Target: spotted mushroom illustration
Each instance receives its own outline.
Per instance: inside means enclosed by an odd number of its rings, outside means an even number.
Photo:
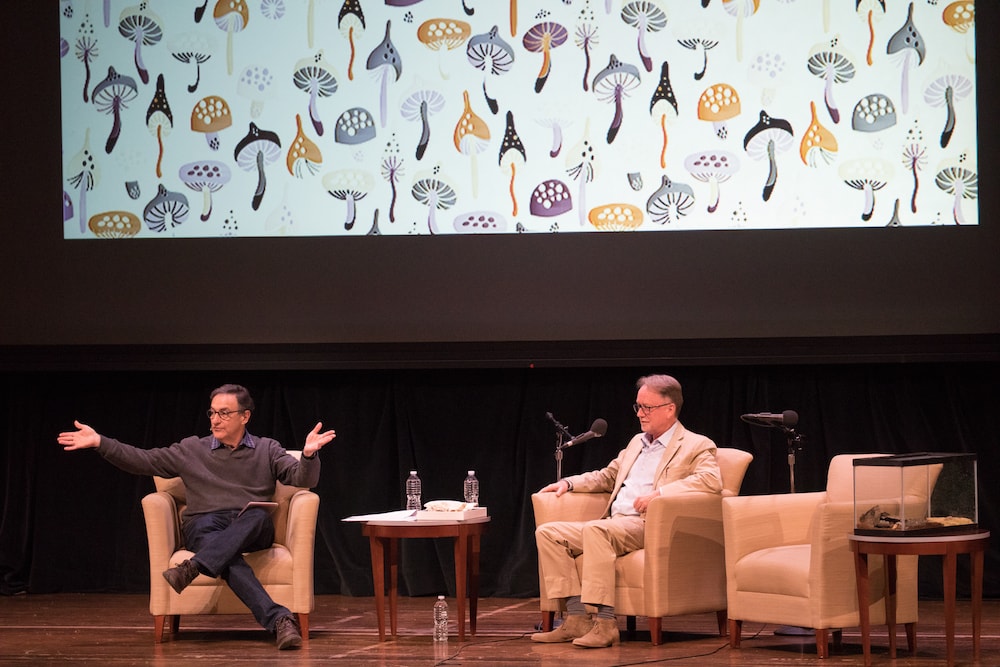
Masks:
[[[888,96],[880,93],[874,93],[861,98],[855,105],[852,115],[852,129],[861,132],[878,132],[896,125],[897,119],[895,104]]]
[[[93,190],[100,180],[100,170],[94,154],[90,148],[90,128],[85,131],[84,141],[80,150],[68,162],[65,171],[69,184],[78,191],[77,209],[78,209],[80,233],[84,233],[86,229],[86,193]]]
[[[260,207],[266,188],[266,178],[265,167],[279,159],[281,152],[280,140],[277,134],[272,131],[260,129],[254,122],[250,122],[248,132],[238,143],[234,151],[234,157],[239,167],[245,171],[257,171],[258,181],[251,203],[254,211]]]
[[[666,224],[676,222],[688,214],[688,210],[694,205],[695,199],[693,190],[689,185],[672,181],[665,173],[661,178],[661,185],[647,200],[646,209],[655,223]]]
[[[134,43],[133,60],[142,83],[145,84],[149,82],[149,74],[142,59],[142,47],[155,45],[161,41],[163,36],[162,20],[148,8],[148,2],[144,0],[138,5],[125,8],[120,15],[118,29],[121,35]]]
[[[567,185],[559,179],[547,179],[539,184],[532,192],[529,205],[529,213],[534,216],[543,217],[553,217],[561,215],[573,209],[572,197]]]
[[[507,231],[507,223],[503,215],[490,211],[475,211],[457,215],[453,222],[453,227],[458,234],[477,234],[502,233]]]
[[[525,49],[534,53],[542,53],[543,61],[535,82],[534,89],[536,93],[540,93],[551,72],[551,50],[564,44],[568,37],[568,33],[565,27],[558,23],[545,21],[535,25],[525,33],[522,42]]]
[[[768,201],[772,194],[776,183],[778,172],[776,154],[790,149],[794,143],[794,136],[791,124],[786,119],[770,117],[765,111],[761,110],[757,124],[748,131],[744,138],[744,148],[750,157],[755,160],[768,159],[769,171],[762,193],[763,200]]]
[[[349,42],[350,54],[347,72],[348,80],[353,80],[353,68],[356,52],[355,39],[360,39],[365,29],[365,17],[359,0],[345,0],[338,15],[338,28],[341,33]]]
[[[417,160],[422,159],[430,139],[430,131],[429,116],[439,112],[444,108],[445,102],[443,95],[438,91],[425,88],[420,88],[405,99],[400,110],[403,117],[408,120],[419,120],[421,124],[421,134],[417,144],[415,155]]]
[[[187,86],[188,93],[195,93],[201,81],[201,66],[211,58],[214,44],[205,34],[189,32],[178,35],[172,39],[169,45],[171,55],[177,60],[182,63],[195,65],[196,71],[195,81]]]
[[[913,21],[913,9],[914,3],[910,1],[906,21],[890,38],[886,46],[887,54],[898,59],[901,66],[900,109],[905,115],[908,111],[909,99],[909,79],[910,71],[923,64],[926,53],[926,46],[922,36]]]
[[[969,63],[976,63],[975,52],[975,4],[973,0],[955,0],[946,6],[942,13],[942,21],[958,34],[966,35],[966,55]]]
[[[939,170],[935,178],[935,183],[937,187],[949,194],[953,195],[953,219],[956,225],[960,225],[966,222],[961,205],[962,199],[976,199],[978,195],[978,174],[960,165],[949,165]]]
[[[362,107],[353,107],[346,110],[337,118],[335,127],[334,138],[335,142],[348,145],[357,145],[374,139],[376,135],[376,130],[374,118],[368,110]]]
[[[699,97],[697,115],[699,120],[711,122],[716,135],[723,140],[728,137],[728,122],[738,116],[741,112],[741,98],[737,90],[731,85],[727,83],[718,83],[706,88]]]
[[[593,11],[587,1],[580,13],[580,21],[576,26],[574,36],[574,44],[584,52],[584,68],[582,78],[582,87],[585,92],[589,90],[589,86],[591,63],[591,50],[599,44],[599,24],[595,20]]]
[[[99,238],[106,239],[114,239],[131,238],[137,235],[141,228],[141,220],[134,214],[128,211],[114,210],[96,214],[89,219],[88,227],[93,234]]]
[[[714,150],[706,150],[692,153],[685,159],[684,167],[696,180],[707,183],[710,189],[709,200],[707,207],[708,213],[713,213],[717,210],[720,199],[720,184],[726,182],[739,170],[740,164],[737,156],[726,151]]]
[[[603,102],[613,102],[615,111],[606,136],[606,140],[608,144],[612,143],[620,130],[623,119],[623,101],[640,83],[640,76],[638,68],[633,65],[619,61],[615,55],[611,53],[608,65],[594,77],[593,86],[594,93]]]
[[[184,222],[187,218],[190,209],[187,197],[181,192],[170,191],[161,183],[158,187],[156,196],[145,206],[143,213],[143,220],[151,231],[160,233],[166,230],[168,226],[172,228]]]
[[[146,113],[146,122],[147,128],[152,135],[156,137],[158,146],[158,155],[156,163],[156,172],[157,178],[162,178],[162,162],[164,151],[163,139],[169,134],[173,127],[173,118],[168,100],[166,96],[164,78],[162,73],[157,76],[156,90]]]
[[[435,18],[423,22],[418,28],[417,36],[419,41],[431,50],[439,52],[439,71],[441,78],[448,79],[449,75],[444,68],[441,60],[445,52],[456,49],[465,44],[471,35],[471,26],[466,22],[457,19]]]
[[[89,102],[89,92],[91,77],[91,62],[99,56],[98,40],[95,36],[94,27],[87,13],[80,24],[78,36],[75,45],[75,57],[84,64],[85,74],[83,85],[83,99],[85,103]]]
[[[751,59],[747,69],[749,82],[761,88],[761,104],[765,106],[770,105],[782,84],[782,80],[787,70],[787,61],[781,53],[774,51],[760,51]]]
[[[824,81],[824,102],[831,119],[835,123],[839,123],[840,117],[839,111],[833,96],[833,88],[835,84],[845,83],[854,78],[856,72],[854,64],[850,56],[838,48],[839,38],[815,45],[811,50],[807,62],[807,66],[810,73]]]
[[[946,117],[940,140],[941,147],[946,149],[954,131],[956,123],[955,102],[963,99],[973,93],[973,85],[967,77],[959,74],[949,74],[937,78],[928,86],[924,93],[924,101],[934,107],[944,106],[946,110]]]
[[[103,114],[111,114],[113,118],[112,128],[105,145],[105,150],[109,155],[114,148],[119,138],[122,126],[121,117],[122,112],[128,108],[128,104],[138,96],[138,90],[135,80],[128,76],[120,75],[113,66],[109,66],[107,76],[95,86],[92,96],[93,103]]]
[[[232,125],[232,115],[228,104],[225,99],[214,95],[210,95],[199,100],[192,109],[190,123],[192,131],[205,135],[206,142],[212,150],[218,150],[220,146],[218,133]]]
[[[231,171],[225,163],[214,160],[205,160],[187,163],[181,166],[178,171],[178,175],[181,182],[190,189],[201,194],[203,203],[200,218],[204,222],[210,218],[213,208],[213,194],[221,189],[231,180]]]
[[[306,135],[302,123],[301,115],[296,114],[296,134],[289,148],[286,158],[286,166],[290,174],[300,179],[317,172],[322,164],[323,158],[319,146]]]
[[[506,114],[506,120],[505,131],[499,153],[499,165],[502,169],[511,171],[508,189],[512,203],[512,216],[518,216],[518,204],[515,191],[515,182],[517,166],[526,163],[526,152],[522,141],[515,127],[513,114],[509,109]]]
[[[863,157],[849,160],[841,164],[838,172],[840,177],[849,187],[861,191],[864,197],[861,219],[866,222],[872,219],[875,205],[875,192],[884,188],[891,178],[893,173],[892,166],[884,159],[877,157]]]
[[[246,0],[217,0],[212,14],[217,27],[226,32],[227,38],[226,56],[227,68],[227,74],[232,75],[233,71],[233,40],[234,34],[243,31],[247,26],[250,14]]]
[[[743,54],[743,43],[744,23],[745,19],[752,16],[758,11],[760,0],[722,0],[722,5],[727,14],[736,18],[737,23],[736,28],[736,57],[738,62],[742,62]]]
[[[586,213],[586,184],[593,181],[598,171],[598,165],[597,156],[594,145],[590,137],[590,121],[589,116],[585,122],[584,129],[580,140],[567,153],[566,161],[568,174],[578,182],[577,208],[579,213],[579,223],[581,227],[585,226],[588,220]]]
[[[385,128],[387,120],[388,88],[390,77],[394,75],[393,81],[398,81],[402,71],[402,60],[390,38],[391,22],[387,20],[384,38],[372,51],[367,58],[366,67],[369,71],[373,71],[380,80],[380,126]]]
[[[866,24],[869,36],[868,43],[868,47],[866,51],[866,62],[870,67],[873,63],[873,51],[875,35],[874,23],[886,15],[886,7],[885,0],[855,0],[856,10],[858,15]]]
[[[446,210],[454,206],[457,200],[456,194],[452,186],[444,179],[436,175],[425,175],[416,179],[411,189],[411,194],[419,203],[424,204],[428,207],[428,215],[427,222],[429,231],[432,235],[440,233],[436,220],[436,210]]]
[[[660,168],[666,168],[666,152],[668,144],[668,137],[667,126],[679,118],[678,104],[669,78],[669,66],[668,61],[664,60],[661,66],[659,83],[654,91],[650,101],[650,114],[654,120],[658,118],[662,137],[660,155]]]
[[[356,223],[356,202],[365,198],[374,187],[374,179],[368,172],[357,169],[343,169],[328,173],[322,178],[323,186],[331,196],[346,203],[347,207],[344,228],[349,232]]]
[[[836,136],[818,121],[815,102],[810,101],[811,120],[807,129],[803,134],[800,144],[800,157],[803,163],[810,167],[818,167],[822,164],[829,164],[834,160],[839,149]]]
[[[462,154],[470,156],[470,168],[473,198],[478,197],[478,180],[477,155],[488,147],[490,136],[489,128],[483,120],[472,110],[468,90],[464,90],[463,95],[464,109],[453,131],[453,142],[457,150]]]
[[[298,89],[308,94],[309,98],[308,105],[309,116],[313,126],[318,135],[322,136],[324,132],[323,122],[320,118],[317,103],[318,98],[331,96],[338,90],[337,76],[332,67],[326,60],[324,56],[324,52],[321,48],[317,53],[312,56],[301,59],[296,63],[293,74],[293,82]]]
[[[638,207],[626,202],[621,202],[602,205],[592,208],[587,215],[587,219],[592,226],[601,231],[616,232],[633,231],[642,225],[644,218],[642,210]]]
[[[259,118],[264,108],[266,101],[274,96],[275,90],[275,78],[274,73],[268,65],[250,64],[245,67],[240,74],[237,85],[237,94],[251,101],[250,115],[253,120]]]
[[[623,4],[620,16],[625,23],[637,29],[637,47],[641,62],[647,72],[651,72],[653,67],[652,59],[649,55],[646,43],[646,33],[654,33],[658,32],[666,27],[668,19],[666,11],[657,0],[626,0]]]
[[[469,63],[475,68],[484,72],[483,93],[488,106],[493,114],[497,114],[499,110],[498,102],[490,96],[487,90],[486,79],[488,75],[498,76],[509,72],[515,61],[514,48],[498,35],[498,26],[494,25],[488,33],[474,35],[470,38],[466,47],[466,53]]]

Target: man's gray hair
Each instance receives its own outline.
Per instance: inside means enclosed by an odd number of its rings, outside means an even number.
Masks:
[[[637,388],[646,387],[672,402],[676,405],[677,412],[680,412],[683,402],[683,395],[681,385],[674,377],[664,374],[656,374],[640,377],[636,384]]]

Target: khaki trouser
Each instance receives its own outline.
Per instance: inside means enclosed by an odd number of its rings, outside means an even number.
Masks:
[[[540,568],[549,599],[559,599],[579,595],[585,604],[615,606],[615,558],[644,547],[644,519],[639,516],[619,515],[615,517],[584,522],[549,522],[538,527],[535,532]],[[582,573],[577,570],[577,558],[583,556]]]

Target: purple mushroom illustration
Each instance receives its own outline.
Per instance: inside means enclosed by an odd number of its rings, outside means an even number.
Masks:
[[[420,203],[428,206],[428,228],[431,234],[437,234],[441,232],[437,226],[435,210],[448,210],[456,203],[457,197],[453,187],[445,180],[434,175],[430,175],[416,179],[411,189],[411,195]]]
[[[416,150],[416,160],[422,159],[428,145],[430,134],[430,126],[428,120],[430,116],[441,111],[445,106],[445,98],[438,91],[422,88],[406,97],[401,107],[401,115],[408,120],[419,120],[421,124],[421,133]]]
[[[63,222],[66,222],[73,218],[74,214],[72,199],[68,192],[67,193],[64,189],[62,195],[62,200]]]
[[[712,214],[717,210],[720,198],[720,184],[729,180],[739,169],[739,160],[734,154],[724,151],[710,150],[693,153],[686,158],[684,165],[686,170],[697,180],[708,183],[710,190],[709,203],[706,210]]]
[[[892,177],[892,166],[882,158],[873,157],[869,158],[857,158],[842,163],[838,171],[840,177],[849,187],[861,191],[865,197],[861,217],[866,222],[872,219],[875,203],[875,192],[883,188]]]
[[[91,62],[98,57],[99,51],[93,25],[90,20],[89,14],[85,14],[80,26],[78,37],[75,43],[75,55],[78,60],[83,63],[85,70],[85,76],[83,86],[83,102],[89,102],[89,91],[91,76]]]
[[[181,166],[178,173],[181,182],[193,191],[202,193],[203,205],[200,217],[201,221],[207,221],[213,209],[212,195],[223,187],[231,178],[231,173],[229,168],[225,163],[213,160],[206,160],[187,163]]]
[[[568,33],[565,27],[558,23],[545,21],[535,25],[525,33],[522,42],[525,49],[531,52],[543,54],[543,61],[535,82],[534,89],[536,93],[540,92],[548,78],[551,68],[551,50],[564,44],[568,37]]]
[[[322,154],[318,145],[307,136],[303,129],[301,115],[296,114],[296,134],[286,156],[286,166],[290,174],[298,178],[304,178],[308,175],[315,174],[318,170],[323,161]]]
[[[95,86],[92,96],[93,103],[103,114],[111,114],[113,118],[113,125],[105,146],[105,151],[110,154],[116,145],[121,132],[121,112],[128,108],[128,103],[134,100],[138,95],[137,86],[133,78],[118,74],[113,67],[109,66],[107,77]]]
[[[673,182],[665,173],[661,179],[661,186],[647,199],[646,210],[654,221],[662,224],[666,224],[678,221],[687,214],[688,210],[694,204],[695,200],[693,189],[687,184]]]
[[[249,8],[245,0],[218,0],[214,8],[213,15],[216,26],[227,33],[227,74],[232,75],[233,71],[233,35],[245,29],[249,20]]]
[[[308,110],[310,119],[318,135],[322,136],[324,132],[324,127],[319,115],[317,104],[318,97],[329,97],[337,91],[338,85],[336,75],[332,67],[325,59],[322,48],[313,56],[299,60],[295,66],[293,77],[293,82],[298,89],[309,95]]]
[[[507,223],[503,216],[497,213],[490,211],[473,211],[456,216],[453,222],[453,227],[457,233],[465,234],[504,233],[507,229]]]
[[[909,92],[909,77],[910,71],[923,63],[926,53],[926,46],[922,37],[913,22],[913,2],[910,2],[906,21],[891,37],[887,45],[887,54],[900,60],[901,69],[900,108],[904,114],[908,112]]]
[[[568,174],[579,183],[577,207],[579,214],[579,223],[581,227],[585,227],[588,220],[585,194],[586,184],[593,181],[597,172],[597,162],[595,149],[590,137],[590,121],[588,116],[585,122],[584,130],[580,141],[568,151],[566,161]]]
[[[489,129],[485,122],[472,110],[468,91],[464,90],[463,95],[464,109],[454,129],[453,140],[455,147],[461,154],[470,156],[470,167],[473,198],[478,197],[478,180],[477,155],[485,150],[488,145],[490,134]]]
[[[615,55],[611,54],[609,60],[609,64],[594,77],[593,90],[599,99],[606,102],[610,101],[614,103],[615,112],[607,133],[607,144],[612,143],[620,129],[623,118],[623,99],[628,96],[631,91],[640,85],[640,76],[638,68],[633,65],[619,61]]]
[[[549,156],[553,158],[558,157],[562,149],[563,141],[563,129],[565,122],[560,116],[538,116],[535,120],[537,124],[551,131],[552,139],[552,143],[549,152]]]
[[[856,71],[851,58],[835,47],[839,40],[835,38],[828,43],[822,43],[813,47],[807,61],[807,66],[810,73],[824,81],[824,102],[830,116],[834,123],[838,123],[840,118],[839,111],[833,97],[833,86],[840,83],[844,83],[854,78]]]
[[[666,169],[666,153],[668,142],[667,124],[679,117],[679,113],[677,101],[669,79],[669,66],[667,61],[662,62],[659,82],[650,100],[650,114],[655,119],[659,116],[659,124],[661,129],[662,139],[660,154],[660,167]]]
[[[621,11],[621,17],[623,21],[637,30],[637,47],[642,64],[647,72],[651,72],[653,65],[646,46],[645,39],[646,33],[655,33],[665,28],[667,21],[667,13],[657,0],[626,0]]]
[[[935,177],[935,183],[940,189],[953,196],[953,219],[956,225],[960,225],[966,222],[961,205],[962,199],[976,199],[978,195],[978,176],[975,172],[960,166],[953,165],[941,169]]]
[[[347,212],[344,226],[346,230],[351,231],[356,221],[356,202],[364,198],[374,187],[374,178],[367,172],[356,169],[345,169],[328,173],[323,178],[323,186],[333,198],[347,202]]]
[[[120,15],[118,30],[121,35],[134,43],[134,62],[143,85],[149,82],[149,75],[142,58],[142,46],[150,46],[159,43],[163,37],[162,22],[158,16],[148,9],[148,2],[144,0],[138,5],[126,8]]]
[[[187,198],[183,193],[170,191],[161,183],[158,187],[157,193],[144,209],[143,214],[143,219],[150,230],[158,233],[166,230],[168,225],[172,228],[184,222],[187,218],[190,209]]]
[[[217,96],[212,95],[201,99],[192,108],[190,125],[193,132],[205,134],[206,143],[213,150],[218,150],[220,146],[218,133],[232,125],[232,115],[228,104],[225,99]]]
[[[748,131],[744,138],[744,148],[750,157],[755,160],[768,159],[769,170],[762,194],[763,201],[768,201],[775,186],[778,173],[776,156],[779,152],[783,152],[791,148],[794,144],[794,137],[792,127],[787,120],[779,118],[773,118],[761,109],[758,123]]]
[[[197,90],[201,77],[201,65],[208,61],[211,57],[214,45],[208,37],[199,33],[183,33],[171,41],[170,46],[171,55],[180,62],[187,64],[194,64],[196,68],[196,74],[195,81],[187,86],[187,91],[193,93]]]
[[[256,170],[258,177],[258,182],[252,200],[252,210],[258,210],[266,189],[266,180],[265,167],[278,159],[281,154],[280,140],[277,134],[271,131],[261,129],[254,123],[250,121],[247,135],[239,141],[234,151],[234,157],[241,169],[248,172]]]
[[[152,135],[156,137],[158,146],[158,155],[156,165],[156,172],[157,178],[162,178],[162,162],[164,150],[163,139],[171,132],[173,125],[173,118],[165,90],[164,77],[162,73],[157,76],[156,90],[146,113],[146,122],[147,128]]]
[[[508,190],[512,201],[512,216],[518,216],[518,205],[514,187],[516,175],[517,165],[526,163],[526,154],[524,146],[515,128],[513,113],[508,110],[506,114],[506,127],[499,154],[498,164],[503,169],[510,171],[510,178]]]
[[[529,207],[529,214],[540,217],[554,217],[572,210],[572,198],[567,185],[558,179],[547,179],[538,185],[532,192]]]
[[[501,75],[508,72],[513,65],[515,58],[513,48],[498,35],[498,26],[494,25],[488,33],[474,35],[470,38],[466,48],[467,59],[472,66],[484,72],[483,93],[487,103],[492,113],[497,114],[499,110],[498,102],[488,94],[486,84],[486,75]]]
[[[398,81],[402,71],[402,60],[390,38],[391,21],[387,20],[384,38],[368,56],[366,64],[367,69],[374,72],[380,81],[380,125],[385,128],[387,120],[388,88],[390,75],[394,75],[393,81]]]
[[[89,127],[85,133],[83,145],[79,152],[71,158],[67,165],[65,173],[69,175],[67,179],[70,185],[79,191],[77,206],[79,218],[79,226],[81,234],[86,231],[86,192],[93,190],[99,181],[100,173],[96,160],[89,143],[90,133]]]
[[[338,15],[338,28],[343,36],[348,39],[350,50],[347,74],[349,80],[353,80],[353,65],[356,54],[355,39],[362,36],[366,27],[364,14],[359,0],[345,0]]]
[[[955,102],[963,99],[971,94],[973,90],[972,84],[967,77],[956,74],[950,74],[939,77],[932,82],[924,92],[924,99],[927,104],[936,107],[945,106],[947,115],[940,139],[941,148],[947,147],[955,128],[956,118],[954,106]]]
[[[574,41],[577,47],[584,52],[584,69],[582,77],[582,87],[584,91],[589,91],[590,70],[591,66],[591,49],[599,45],[599,25],[595,20],[594,14],[588,1],[580,12],[580,21],[575,28]]]

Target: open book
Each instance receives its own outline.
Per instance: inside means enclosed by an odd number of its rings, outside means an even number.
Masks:
[[[238,516],[241,515],[249,509],[257,507],[266,509],[269,513],[273,513],[278,508],[278,503],[271,501],[250,501],[241,510]]]

